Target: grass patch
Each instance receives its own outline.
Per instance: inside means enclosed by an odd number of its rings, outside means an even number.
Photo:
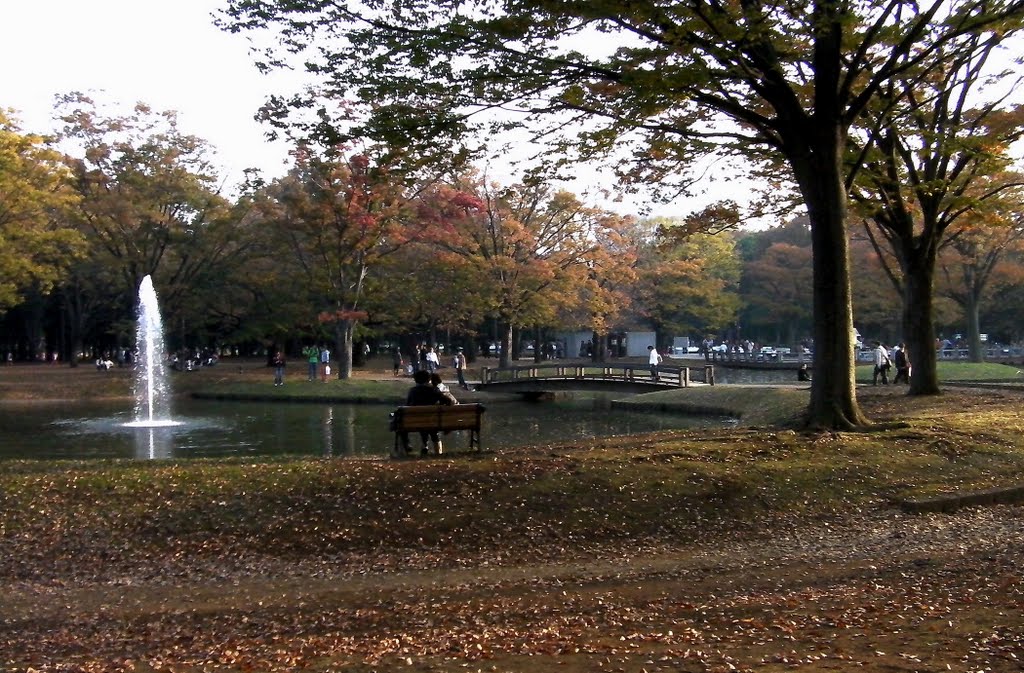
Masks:
[[[1024,383],[1024,375],[1020,374],[1020,369],[1016,366],[997,363],[975,363],[963,361],[938,360],[937,365],[937,374],[940,382],[984,382],[989,381],[993,382],[1016,381]],[[871,383],[873,376],[873,364],[859,364],[856,368],[856,378],[859,383]],[[889,376],[890,380],[896,373],[892,369]]]
[[[1016,366],[994,363],[953,362],[940,360],[937,364],[937,370],[940,381],[991,381],[1024,380]]]
[[[385,403],[399,404],[404,400],[411,382],[403,380],[379,380],[351,378],[344,380],[330,380],[326,383],[319,381],[286,381],[285,385],[275,388],[270,381],[263,382],[243,380],[214,382],[195,389],[192,394],[200,398],[227,398],[243,400],[318,401]]]

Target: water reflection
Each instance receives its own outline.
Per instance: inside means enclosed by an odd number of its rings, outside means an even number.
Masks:
[[[5,421],[0,426],[0,458],[134,458],[142,460],[203,457],[293,454],[331,457],[388,456],[393,448],[393,435],[387,427],[391,405],[294,404],[181,400],[176,406],[177,427],[126,428],[123,404],[29,405],[12,410],[10,406],[0,409]],[[610,408],[611,399],[620,395],[587,395],[536,403],[494,403],[487,406],[482,437],[484,448],[562,443],[604,436],[641,433],[671,428],[721,426],[726,420],[635,412]],[[453,450],[466,450],[469,440],[455,432],[447,438],[446,445]]]
[[[339,444],[340,450],[339,455],[351,456],[355,454],[357,445],[356,436],[356,417],[353,406],[347,406],[341,408],[339,413],[335,416],[340,420],[335,421],[333,425],[336,433],[340,439]],[[332,414],[335,408],[331,406]]]
[[[356,416],[354,407],[350,405],[330,405],[323,407],[321,414],[321,444],[324,457],[352,456],[356,454],[358,445],[356,435]]]
[[[797,382],[797,369],[756,369],[732,368],[721,366],[715,366],[715,379],[717,384],[772,384]]]
[[[167,459],[173,457],[173,438],[169,427],[154,428],[135,428],[133,433],[135,440],[135,457],[139,459]]]
[[[323,432],[323,440],[322,445],[324,448],[324,456],[327,457],[334,455],[334,406],[326,406],[323,411],[323,418],[322,422]]]

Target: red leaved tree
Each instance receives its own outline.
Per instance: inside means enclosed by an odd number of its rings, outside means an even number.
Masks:
[[[385,258],[408,240],[408,200],[404,186],[391,175],[386,167],[375,165],[365,154],[355,154],[345,159],[302,153],[287,176],[271,184],[255,202],[266,225],[272,227],[288,262],[297,266],[304,280],[307,300],[320,326],[329,326],[339,361],[337,371],[339,378],[349,378],[352,371],[353,337],[356,324],[365,317],[364,304],[368,277],[383,264]]]

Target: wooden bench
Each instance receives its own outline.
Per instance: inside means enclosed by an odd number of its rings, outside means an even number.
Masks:
[[[400,432],[443,432],[459,430],[470,430],[470,448],[481,451],[480,436],[482,415],[486,408],[481,404],[458,404],[451,405],[400,406],[391,415],[390,429],[395,433],[395,455],[399,454]]]

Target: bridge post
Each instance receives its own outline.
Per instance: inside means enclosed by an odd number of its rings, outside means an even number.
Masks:
[[[489,377],[490,367],[481,367],[481,379],[482,383],[486,385],[489,381]]]
[[[714,365],[705,365],[705,382],[709,385],[715,385],[714,369]]]
[[[690,383],[690,367],[683,367],[680,372],[680,378],[679,383],[680,387],[689,387]]]

